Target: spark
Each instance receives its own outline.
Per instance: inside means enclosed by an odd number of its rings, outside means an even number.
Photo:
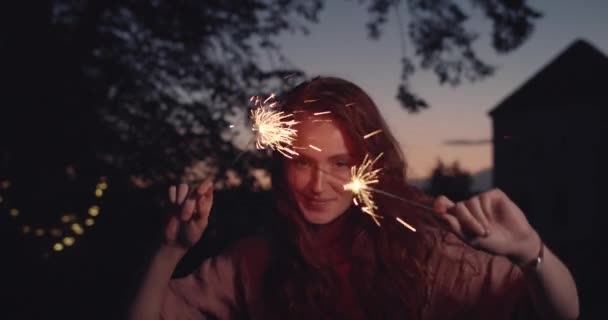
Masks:
[[[330,111],[324,111],[322,112],[317,112],[312,114],[316,116],[320,115],[329,114],[332,112]]]
[[[344,105],[346,106],[347,107],[354,105],[356,103],[349,103]]]
[[[317,151],[321,152],[322,150],[319,148],[313,145],[309,144],[309,147]]]
[[[376,158],[372,159],[366,154],[362,163],[361,166],[351,166],[351,180],[343,186],[345,190],[350,190],[354,193],[353,201],[355,205],[363,204],[361,210],[371,216],[376,224],[380,226],[379,219],[384,218],[374,212],[379,208],[376,205],[372,195],[370,185],[379,183],[378,174],[382,169],[373,169],[373,166],[384,153],[380,153]]]
[[[332,120],[328,119],[316,119],[312,120],[312,122],[333,122]]]
[[[307,99],[303,101],[305,102],[303,103],[313,103],[319,100],[317,99]]]
[[[397,217],[396,220],[406,227],[413,231],[414,232],[416,232],[416,229],[401,219],[402,218]]]
[[[276,102],[267,103],[274,98],[274,93],[263,101],[256,95],[249,100],[254,102],[255,106],[251,111],[251,117],[253,124],[252,130],[256,133],[256,148],[263,149],[267,147],[277,151],[289,158],[298,154],[293,148],[293,142],[296,137],[297,130],[292,127],[299,122],[293,120],[293,114],[271,109],[278,103]]]
[[[373,136],[382,132],[384,131],[381,129],[377,129],[379,130],[376,130],[365,135],[364,138],[365,139],[367,139]]]
[[[263,101],[263,104],[265,104],[270,100],[272,100],[275,96],[275,94],[273,93]]]

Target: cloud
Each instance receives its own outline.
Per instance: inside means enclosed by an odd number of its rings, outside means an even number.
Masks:
[[[453,146],[473,146],[490,144],[493,141],[490,139],[479,139],[475,140],[467,139],[453,139],[451,140],[447,140],[442,144]]]

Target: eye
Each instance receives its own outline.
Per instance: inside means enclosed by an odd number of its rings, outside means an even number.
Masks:
[[[293,160],[293,163],[298,167],[305,167],[309,165],[311,163],[305,159],[301,158],[297,158]]]
[[[334,167],[335,167],[339,169],[346,169],[350,168],[350,163],[347,161],[337,161],[335,162],[334,163]]]
[[[348,162],[344,161],[338,161],[334,164],[338,167],[348,167],[350,166]]]

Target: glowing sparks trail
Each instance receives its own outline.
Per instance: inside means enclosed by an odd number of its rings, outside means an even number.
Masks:
[[[383,154],[381,152],[375,159],[371,160],[367,154],[365,157],[360,167],[355,166],[351,167],[351,179],[348,183],[344,185],[344,190],[350,190],[354,193],[353,201],[356,206],[360,206],[362,204],[361,210],[372,217],[375,223],[380,226],[379,219],[385,218],[383,216],[376,214],[377,207],[373,198],[372,192],[376,192],[384,195],[417,205],[426,209],[432,209],[414,202],[374,188],[370,186],[379,183],[378,174],[382,169],[373,169],[374,165]],[[400,218],[396,217],[397,221],[412,231],[416,232],[415,228]]]
[[[272,100],[275,96],[274,92],[273,94],[272,94],[267,98],[263,101],[263,104],[265,104],[270,100]]]
[[[320,115],[329,114],[332,112],[330,111],[324,111],[322,112],[317,112],[312,114],[316,116]]]
[[[374,212],[378,209],[375,203],[369,186],[379,182],[378,174],[382,169],[373,169],[373,166],[376,162],[384,153],[380,153],[375,159],[371,160],[368,155],[365,156],[363,162],[359,167],[355,166],[351,167],[351,181],[344,186],[344,190],[351,190],[354,195],[353,201],[356,205],[363,204],[362,211],[370,215],[378,226],[380,226],[379,219],[384,218]]]
[[[365,135],[364,138],[365,139],[367,139],[373,136],[382,132],[384,131],[381,129],[377,129],[379,130],[376,130]]]
[[[309,144],[309,147],[317,151],[321,152],[322,150],[319,148],[313,145]]]
[[[313,103],[319,100],[317,99],[307,99],[303,101],[305,102],[303,103]]]
[[[293,148],[293,142],[296,136],[297,130],[291,127],[298,123],[293,118],[293,114],[283,112],[271,109],[278,103],[274,100],[274,93],[263,101],[256,95],[249,100],[255,103],[255,108],[251,110],[251,117],[253,124],[253,131],[256,132],[256,148],[263,149],[267,147],[277,151],[289,158],[298,154]]]
[[[414,232],[416,232],[416,229],[401,219],[402,218],[397,217],[396,220],[403,225]]]

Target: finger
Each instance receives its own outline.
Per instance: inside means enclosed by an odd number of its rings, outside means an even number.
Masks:
[[[433,204],[434,209],[439,213],[447,213],[447,210],[454,206],[454,202],[452,201],[448,198],[446,196],[440,195],[440,196],[436,198]]]
[[[181,183],[178,188],[177,195],[177,204],[180,205],[181,205],[186,198],[188,193],[188,185],[184,183]]]
[[[213,188],[211,187],[204,196],[199,197],[197,201],[197,208],[198,214],[197,221],[200,222],[200,225],[205,225],[208,221],[208,219],[213,202]]]
[[[189,221],[192,217],[195,207],[196,204],[196,200],[192,199],[186,199],[182,208],[182,210],[180,215],[180,219],[183,221]]]
[[[168,190],[168,194],[170,203],[175,204],[176,202],[177,194],[176,196],[177,190],[176,186],[172,185],[171,185]]]
[[[495,210],[494,207],[495,203],[497,203],[497,199],[505,195],[504,194],[500,189],[493,189],[491,190],[483,193],[479,195],[480,203],[480,205],[482,209],[489,217],[493,217],[493,214]]]
[[[457,218],[447,211],[454,206],[454,202],[445,196],[441,195],[437,197],[433,204],[433,207],[438,217],[442,220],[448,225],[452,232],[462,237],[463,237],[461,226]]]
[[[202,196],[208,194],[212,188],[213,184],[210,179],[207,179],[197,188],[196,193],[198,196]]]
[[[165,229],[165,236],[167,240],[167,241],[171,242],[176,240],[176,236],[178,231],[179,223],[179,219],[175,216],[171,216],[168,221],[167,225]]]
[[[439,218],[447,224],[452,232],[461,238],[465,238],[465,236],[463,232],[461,224],[457,218],[453,215],[448,213],[440,213],[442,214],[438,214]]]
[[[468,236],[467,238],[479,236],[483,235],[485,233],[483,227],[479,221],[474,217],[464,204],[463,202],[458,202],[455,206],[450,209],[450,213],[457,217],[463,230],[462,230],[464,234]]]
[[[473,197],[466,201],[465,205],[474,218],[482,225],[484,231],[482,236],[487,236],[489,229],[489,224],[487,216],[486,218],[486,214],[482,209],[479,197]]]

